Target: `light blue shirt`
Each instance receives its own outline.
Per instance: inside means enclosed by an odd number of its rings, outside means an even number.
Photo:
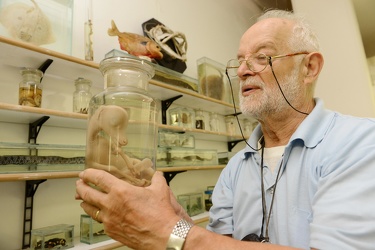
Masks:
[[[361,118],[342,115],[332,111],[325,110],[321,100],[316,99],[316,106],[297,129],[286,146],[283,157],[282,172],[277,185],[269,227],[269,236],[272,243],[308,249],[311,247],[321,249],[375,249],[375,119]],[[253,233],[260,234],[262,219],[261,184],[260,179],[260,153],[247,146],[232,158],[222,172],[213,192],[213,206],[210,211],[210,222],[206,229],[222,234],[232,234],[234,238],[241,239],[247,235]],[[277,167],[273,173],[265,166],[264,173],[264,182],[266,194],[267,216],[269,211],[273,188],[277,173]],[[259,125],[251,135],[248,142],[253,148],[258,148],[258,141],[262,134]]]

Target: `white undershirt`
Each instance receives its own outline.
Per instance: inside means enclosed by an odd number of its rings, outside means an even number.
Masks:
[[[272,173],[279,164],[285,149],[285,145],[282,146],[280,146],[268,148],[264,148],[264,154],[263,156],[264,164],[268,166]]]

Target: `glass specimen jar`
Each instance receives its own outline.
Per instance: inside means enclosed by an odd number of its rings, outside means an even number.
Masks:
[[[73,112],[87,114],[88,112],[89,103],[92,96],[90,90],[92,82],[90,80],[80,77],[75,80],[75,91],[73,94]]]
[[[206,211],[209,211],[213,204],[212,203],[212,196],[214,188],[214,186],[208,186],[206,190],[204,191],[205,197],[205,207]]]
[[[104,91],[92,97],[89,106],[88,114],[89,118],[88,125],[86,147],[86,168],[94,168],[104,170],[125,181],[137,186],[148,186],[155,170],[157,138],[157,114],[158,112],[156,102],[148,93],[148,82],[154,74],[154,69],[151,63],[132,57],[123,56],[119,57],[110,57],[105,59],[100,62],[100,70],[104,77]]]
[[[43,72],[37,69],[27,68],[21,70],[22,80],[19,84],[19,105],[34,107],[41,107],[42,99],[42,88],[41,79],[43,76]]]
[[[219,122],[218,115],[215,113],[210,113],[209,119],[210,129],[211,131],[215,132],[219,132]]]
[[[233,116],[226,116],[225,119],[227,133],[232,136],[235,135],[235,130],[236,130],[234,121],[235,119],[235,117]]]
[[[195,118],[196,122],[195,121],[196,127],[195,125],[196,129],[200,129],[204,130],[205,129],[205,125],[203,111],[201,110],[196,110],[195,114]]]
[[[244,127],[243,128],[243,132],[244,136],[248,136],[246,137],[250,136],[250,135],[252,131],[252,124],[249,119],[244,119],[243,122]]]

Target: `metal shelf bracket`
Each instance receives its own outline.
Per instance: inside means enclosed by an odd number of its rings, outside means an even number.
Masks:
[[[162,100],[161,102],[162,114],[162,124],[166,125],[167,123],[167,119],[166,112],[167,110],[174,101],[182,97],[184,95],[180,95],[176,96],[172,98],[166,100]]]
[[[22,249],[30,248],[33,213],[33,209],[34,195],[40,183],[41,184],[47,180],[27,180],[25,186],[25,190],[24,211],[23,230],[22,245]],[[28,142],[35,144],[39,133],[42,126],[50,117],[48,116],[44,116],[39,119],[29,124],[29,129]],[[29,155],[37,155],[37,149],[29,149]],[[36,170],[36,165],[30,165],[28,170]]]
[[[164,176],[169,187],[170,183],[170,182],[177,174],[182,173],[187,171],[185,169],[184,171],[180,171],[168,172],[164,172]]]
[[[39,185],[40,184],[46,181],[47,180],[28,180],[25,185],[24,216],[23,232],[23,236],[22,249],[30,248],[31,238],[32,221],[33,217],[33,207],[34,195]]]
[[[240,142],[245,141],[243,140],[235,140],[237,141],[233,141],[227,142],[228,150],[230,153],[234,147]]]

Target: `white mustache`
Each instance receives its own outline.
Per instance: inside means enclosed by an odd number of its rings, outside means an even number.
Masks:
[[[260,81],[250,77],[248,78],[244,79],[246,80],[241,80],[239,81],[241,89],[246,86],[250,85],[254,87],[262,88],[264,87],[264,83]]]

